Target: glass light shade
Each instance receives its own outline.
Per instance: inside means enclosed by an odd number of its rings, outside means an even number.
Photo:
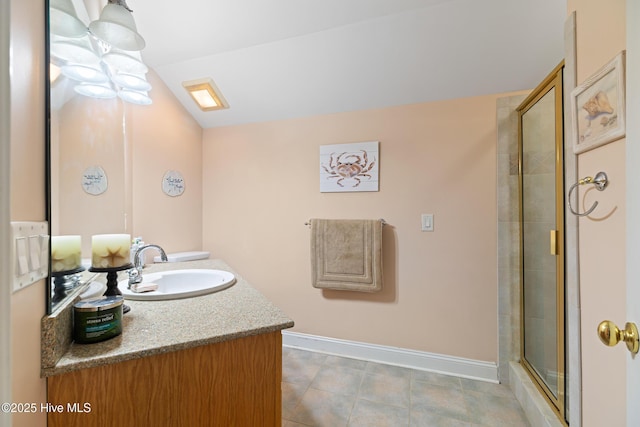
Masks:
[[[114,89],[110,87],[108,83],[99,84],[93,83],[82,83],[75,86],[74,89],[76,92],[82,95],[94,98],[105,99],[110,99],[116,97],[116,93]]]
[[[148,68],[141,60],[139,52],[127,52],[113,48],[110,52],[106,53],[102,58],[104,62],[118,72],[133,74],[145,74],[148,72]]]
[[[66,37],[77,38],[86,35],[88,31],[86,25],[78,18],[74,7],[71,0],[50,0],[50,10],[49,15],[50,31],[54,34]]]
[[[66,65],[61,67],[62,74],[71,79],[82,82],[95,83],[104,83],[109,81],[108,76],[96,66],[83,65],[77,64],[72,64],[70,65]]]
[[[141,105],[148,105],[152,104],[152,100],[148,95],[146,91],[138,91],[132,90],[124,89],[118,92],[118,96],[123,100],[130,103]]]
[[[51,42],[50,47],[50,52],[53,57],[72,63],[85,64],[98,64],[100,61],[100,57],[93,49],[87,36],[82,38],[57,40]]]
[[[53,86],[61,74],[61,72],[60,67],[52,63],[50,63],[50,69],[49,74],[50,78],[50,82]]]
[[[92,34],[113,46],[117,48],[129,51],[141,51],[145,46],[145,42],[143,38],[137,31],[136,25],[132,14],[122,6],[115,4],[107,4],[102,11],[99,19],[90,23],[89,28]]]
[[[141,91],[147,91],[151,90],[151,86],[144,77],[145,76],[140,75],[124,73],[118,73],[112,76],[112,80],[117,84],[122,87],[130,90]]]

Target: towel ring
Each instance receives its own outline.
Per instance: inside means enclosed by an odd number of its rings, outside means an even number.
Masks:
[[[571,195],[573,191],[577,186],[582,185],[589,184],[593,184],[598,191],[603,191],[608,185],[608,178],[605,172],[598,172],[594,178],[588,176],[584,178],[573,184],[570,188],[568,195],[568,206],[572,214],[580,217],[589,215],[590,213],[594,211],[598,204],[598,201],[595,201],[593,205],[586,212],[580,213],[573,209],[571,202]]]

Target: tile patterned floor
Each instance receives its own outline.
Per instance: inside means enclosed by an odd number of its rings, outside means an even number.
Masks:
[[[282,427],[383,427],[419,426],[440,427],[530,427],[524,414],[508,386],[465,379],[410,369],[294,349],[285,347],[283,351],[283,381],[282,385],[283,415]]]

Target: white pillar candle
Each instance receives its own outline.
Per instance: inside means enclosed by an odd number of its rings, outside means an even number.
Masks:
[[[92,236],[92,267],[99,268],[103,268],[120,267],[130,263],[130,252],[131,236],[128,234],[104,234],[102,235],[96,235]]]
[[[52,236],[51,245],[51,266],[52,272],[71,271],[81,266],[81,236],[77,235],[64,235],[62,236]]]

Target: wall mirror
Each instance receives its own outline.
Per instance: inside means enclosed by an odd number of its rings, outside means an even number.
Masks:
[[[91,255],[91,236],[97,234],[130,233],[131,193],[131,152],[128,123],[130,116],[122,96],[116,96],[116,91],[124,91],[123,87],[97,77],[93,82],[86,74],[98,71],[113,80],[119,66],[126,70],[146,73],[146,67],[132,55],[105,44],[87,30],[91,23],[99,19],[102,7],[107,5],[107,1],[73,0],[48,0],[46,6],[48,11],[47,54],[50,66],[46,87],[49,93],[47,142],[49,151],[49,217],[51,232],[51,287],[47,292],[47,312],[51,313],[63,301],[87,290],[87,285],[96,279],[95,284],[99,291],[102,278],[87,272]]]

